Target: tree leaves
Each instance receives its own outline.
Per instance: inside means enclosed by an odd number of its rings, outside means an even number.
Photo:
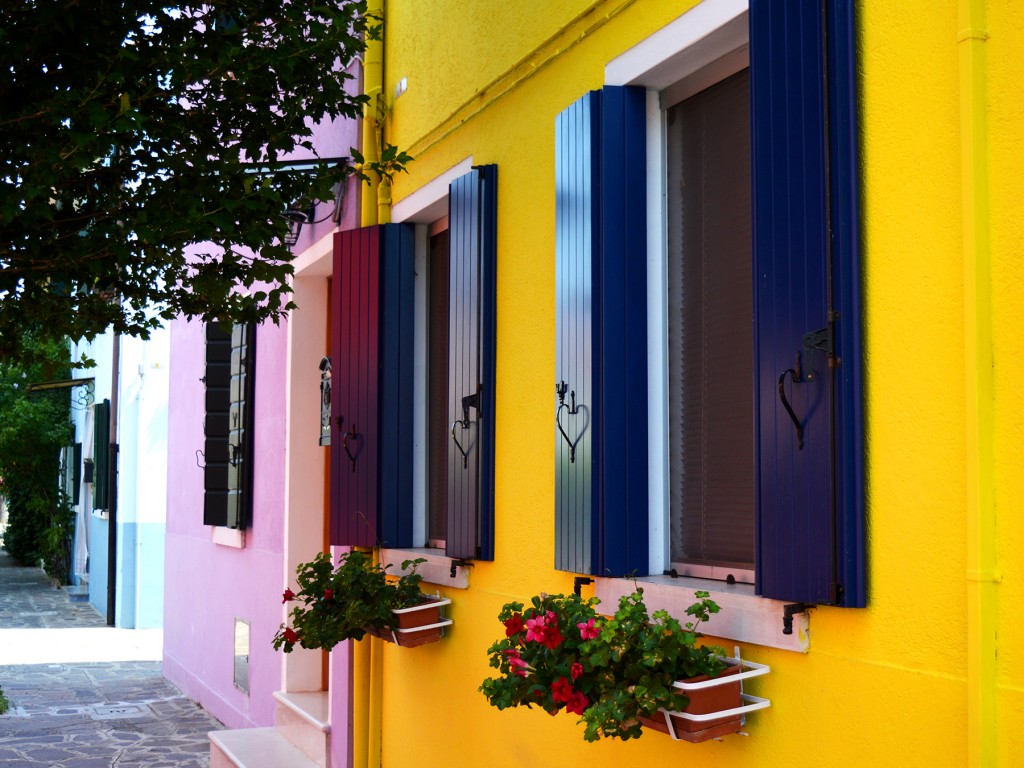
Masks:
[[[351,85],[341,65],[363,50],[368,23],[363,2],[268,3],[261,0],[219,0],[201,5],[172,7],[146,0],[67,3],[56,0],[23,0],[5,4],[0,14],[0,65],[5,73],[0,90],[5,109],[0,118],[0,357],[13,361],[25,355],[19,330],[29,327],[49,337],[91,338],[111,326],[119,332],[143,336],[159,321],[179,314],[235,322],[278,318],[293,307],[288,297],[292,255],[280,242],[288,226],[280,214],[292,201],[332,199],[332,187],[354,171],[344,162],[320,163],[309,172],[281,164],[287,154],[311,145],[314,125],[323,119],[358,118],[365,100]],[[409,157],[396,149],[373,169],[381,176],[400,171]],[[241,296],[235,288],[258,283],[261,289]]]

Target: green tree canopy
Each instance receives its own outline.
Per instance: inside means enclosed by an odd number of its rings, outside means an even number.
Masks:
[[[332,198],[331,187],[353,171],[346,163],[321,163],[314,173],[279,166],[284,155],[302,148],[312,155],[312,127],[323,119],[359,116],[364,98],[347,90],[341,64],[363,51],[368,20],[364,1],[212,0],[193,6],[137,0],[11,0],[0,8],[0,358],[23,359],[23,328],[49,337],[91,338],[109,328],[143,337],[163,319],[179,315],[240,322],[277,318],[287,310],[291,252],[279,242],[288,226],[280,214],[294,201]],[[339,147],[323,155],[346,156],[349,149]]]

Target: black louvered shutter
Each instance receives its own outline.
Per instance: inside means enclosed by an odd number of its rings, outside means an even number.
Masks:
[[[255,326],[241,324],[225,326],[215,322],[206,325],[205,423],[204,524],[245,529],[251,524],[252,510],[253,453],[253,400],[255,384]]]
[[[556,569],[610,576],[648,572],[648,554],[646,280],[646,177],[637,159],[645,156],[645,93],[641,88],[611,86],[585,95],[559,115],[556,121],[556,368],[555,373]]]
[[[228,526],[229,469],[231,456],[230,446],[231,374],[231,334],[217,322],[206,324],[205,385],[204,459],[204,525]]]
[[[105,399],[94,405],[93,422],[93,433],[94,437],[93,446],[94,459],[93,478],[93,510],[107,510],[109,506],[109,443],[110,401]]]
[[[865,604],[860,419],[859,274],[857,244],[856,147],[852,11],[850,0],[798,0],[792,1],[752,0],[750,10],[752,145],[754,232],[757,497],[757,592],[782,600],[857,606]]]
[[[413,547],[412,532],[413,404],[414,237],[411,226],[394,224],[347,231],[335,234],[332,289],[331,488],[331,544],[341,545]]]
[[[449,199],[450,258],[449,263],[449,406],[448,481],[446,553],[449,557],[493,560],[495,382],[497,219],[497,166],[479,166],[451,183]]]

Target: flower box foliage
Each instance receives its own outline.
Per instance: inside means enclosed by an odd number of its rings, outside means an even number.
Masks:
[[[516,602],[505,604],[498,617],[505,627],[505,637],[489,647],[490,665],[499,670],[500,676],[486,679],[480,688],[490,703],[499,709],[538,706],[553,715],[563,710],[580,716],[587,742],[603,737],[636,738],[642,735],[641,720],[663,717],[659,710],[684,711],[690,702],[675,681],[705,675],[713,678],[726,668],[720,647],[698,644],[700,623],[720,610],[706,592],[696,592],[696,600],[685,612],[693,619],[684,625],[663,610],[649,614],[643,600],[642,588],[621,598],[614,616],[604,617],[596,612],[597,598],[585,599],[576,595],[543,595],[533,598],[529,606]]]
[[[422,616],[419,623],[432,631],[433,640],[441,636],[440,628],[452,622],[439,620],[439,607],[450,601],[434,599],[423,613],[403,611],[431,601],[419,588],[422,577],[415,572],[422,559],[402,562],[404,574],[396,577],[386,573],[391,566],[375,563],[370,553],[354,550],[340,554],[336,567],[328,554],[320,553],[312,562],[300,564],[295,571],[299,592],[285,589],[282,602],[298,602],[290,614],[290,626],[282,624],[273,641],[274,648],[291,652],[296,644],[304,648],[330,650],[341,641],[349,639],[359,640],[368,633],[391,639],[403,636],[399,618],[412,612]],[[414,636],[423,642],[430,642],[423,631]]]

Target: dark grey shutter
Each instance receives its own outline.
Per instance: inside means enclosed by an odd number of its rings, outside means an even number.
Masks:
[[[496,219],[497,167],[492,165],[478,167],[451,183],[449,199],[450,274],[449,339],[449,388],[448,507],[446,554],[452,557],[493,560],[495,352],[496,330]]]
[[[380,546],[412,546],[413,376],[413,233],[407,225],[387,225],[340,232],[335,235],[332,308],[331,543],[339,545]]]
[[[556,463],[556,568],[613,576],[648,571],[648,554],[646,256],[646,177],[636,159],[646,156],[645,92],[641,88],[611,86],[589,93],[558,116],[556,124],[556,383],[555,415]]]
[[[232,327],[231,342],[229,426],[228,441],[229,458],[227,508],[227,526],[234,528],[247,528],[251,522],[253,469],[253,426],[255,370],[255,349],[256,333],[255,326],[237,324]]]
[[[82,470],[82,444],[77,442],[72,445],[71,458],[73,465],[71,474],[72,481],[71,502],[75,505],[79,505],[81,498]]]
[[[94,420],[93,424],[94,434],[93,451],[94,455],[93,510],[106,510],[109,505],[109,443],[110,401],[105,399],[94,405]]]
[[[852,4],[847,0],[797,0],[784,3],[752,0],[750,8],[755,296],[755,341],[758,525],[757,591],[761,595],[785,600],[853,606],[865,603],[860,418],[860,388],[856,152]]]

